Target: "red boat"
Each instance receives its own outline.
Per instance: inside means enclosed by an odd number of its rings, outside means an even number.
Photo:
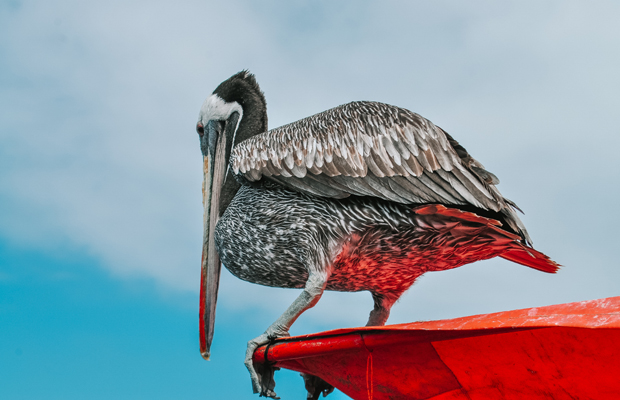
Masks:
[[[269,362],[281,367],[318,376],[354,399],[486,400],[491,399],[620,399],[620,297],[602,299],[444,320],[394,325],[333,330],[314,334],[278,339],[273,345],[259,347],[254,354],[255,363]]]

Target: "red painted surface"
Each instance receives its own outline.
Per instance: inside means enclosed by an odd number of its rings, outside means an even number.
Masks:
[[[538,399],[620,399],[620,297],[443,320],[377,327],[343,329],[282,339],[268,349],[267,359],[278,366],[317,375],[355,399],[431,399],[435,400]],[[254,360],[264,362],[266,346],[255,351]]]

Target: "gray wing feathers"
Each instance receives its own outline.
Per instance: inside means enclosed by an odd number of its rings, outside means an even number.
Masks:
[[[471,204],[481,208],[497,211],[509,207],[494,185],[499,180],[468,155],[467,164],[451,143],[455,141],[440,128],[413,112],[386,104],[371,102],[353,102],[255,136],[240,143],[234,147],[231,161],[234,174],[242,174],[248,181],[257,181],[264,177],[292,189],[318,196],[341,198],[351,195],[377,197],[401,203]]]

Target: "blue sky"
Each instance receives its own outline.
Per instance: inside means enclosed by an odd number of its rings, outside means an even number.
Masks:
[[[246,341],[260,334],[297,297],[297,291],[266,288],[239,281],[226,272],[222,276],[212,360],[205,363],[198,353],[198,293],[201,243],[201,157],[194,127],[202,100],[223,80],[245,67],[255,73],[267,99],[271,128],[352,100],[376,100],[398,105],[420,113],[448,131],[501,180],[500,190],[527,212],[523,219],[537,248],[565,266],[557,275],[547,275],[501,260],[492,260],[451,271],[426,275],[394,307],[390,323],[435,319],[619,295],[620,270],[616,258],[620,172],[619,148],[620,70],[620,7],[616,2],[534,1],[505,2],[303,1],[175,1],[2,1],[0,8],[0,397],[14,399],[69,398],[254,398],[242,362]],[[372,303],[368,294],[327,293],[316,308],[303,315],[292,328],[293,334],[364,324]],[[277,391],[284,399],[304,396],[301,381],[295,373],[279,372]]]

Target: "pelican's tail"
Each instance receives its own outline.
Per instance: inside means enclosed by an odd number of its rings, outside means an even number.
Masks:
[[[486,234],[493,240],[487,244],[493,246],[499,246],[504,249],[501,253],[497,254],[504,259],[548,273],[556,273],[561,265],[552,260],[544,254],[530,247],[527,243],[523,243],[523,236],[516,235],[501,228],[501,223],[496,220],[480,216],[474,213],[460,210],[456,208],[448,208],[442,205],[433,204],[416,208],[415,207],[414,212],[419,215],[440,215],[462,221],[476,224],[486,227]],[[460,236],[465,235],[478,234],[481,232],[471,225],[459,223],[458,225],[452,224],[443,224],[451,230],[452,234]]]
[[[559,270],[560,264],[557,263],[544,254],[530,247],[524,247],[522,248],[518,248],[512,249],[500,255],[501,258],[548,273],[554,273]]]

